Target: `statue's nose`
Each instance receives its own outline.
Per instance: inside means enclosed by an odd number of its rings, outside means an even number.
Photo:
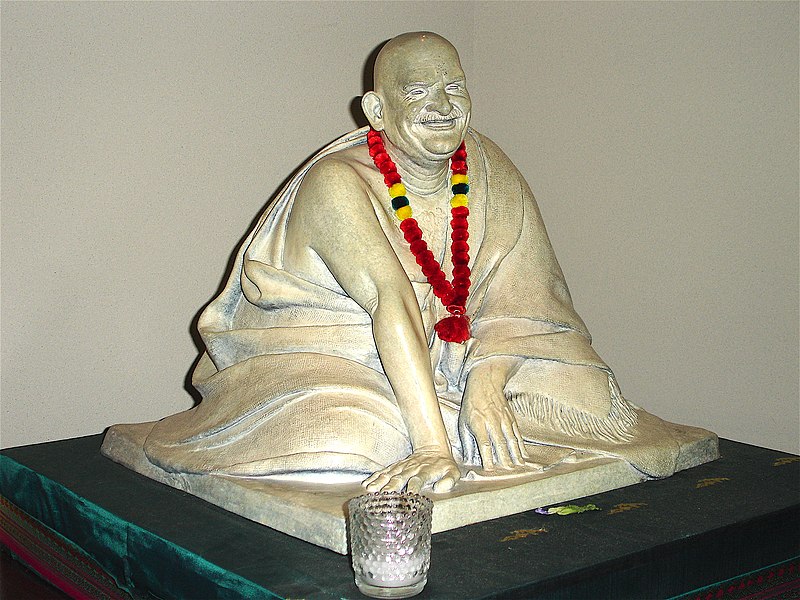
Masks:
[[[445,90],[437,86],[434,90],[427,105],[427,109],[438,113],[445,116],[449,114],[453,107]]]

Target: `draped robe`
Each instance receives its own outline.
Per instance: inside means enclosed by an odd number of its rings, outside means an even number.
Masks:
[[[157,422],[143,447],[150,462],[168,471],[243,476],[338,472],[370,473],[407,456],[412,450],[406,427],[377,352],[369,314],[324,273],[315,281],[297,276],[284,261],[287,224],[303,176],[317,161],[366,142],[366,128],[340,138],[311,158],[279,194],[241,246],[224,290],[203,312],[197,324],[206,348],[193,374],[193,383],[204,399],[194,408]],[[518,171],[494,143],[471,129],[466,138],[470,179],[470,233],[472,285],[466,311],[472,319],[473,337],[466,344],[442,343],[433,332],[433,325],[446,314],[414,262],[395,220],[375,206],[381,227],[413,285],[427,335],[437,394],[454,456],[461,462],[475,455],[474,440],[462,441],[457,428],[458,411],[466,380],[474,364],[497,357],[516,357],[520,365],[503,390],[528,447],[563,447],[623,458],[644,475],[661,477],[673,474],[679,452],[678,429],[624,400],[611,370],[593,350],[588,329],[576,313],[531,191]],[[448,276],[450,250],[438,258]]]

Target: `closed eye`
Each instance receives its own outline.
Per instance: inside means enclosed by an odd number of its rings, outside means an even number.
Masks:
[[[465,87],[464,83],[465,83],[463,79],[457,79],[448,83],[445,89],[448,93],[459,93],[464,92]]]
[[[416,99],[421,97],[425,94],[425,90],[421,88],[413,88],[407,92],[406,97],[408,99]]]

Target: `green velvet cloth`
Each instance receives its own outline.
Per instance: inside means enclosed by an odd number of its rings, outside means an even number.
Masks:
[[[4,455],[0,455],[0,488],[2,495],[52,531],[53,536],[63,531],[75,547],[76,552],[84,552],[95,559],[116,582],[119,587],[134,595],[137,589],[157,590],[161,598],[210,598],[229,599],[278,597],[262,587],[128,521],[77,495],[63,486]]]
[[[721,439],[721,459],[661,480],[648,482],[578,500],[574,504],[595,504],[600,510],[565,516],[540,514],[530,511],[433,535],[429,582],[418,598],[570,598],[664,598],[696,590],[800,555],[800,459],[795,456]],[[99,455],[102,435],[0,450],[0,494],[87,553],[135,597],[196,599],[209,598],[301,598],[321,600],[362,597],[356,589],[349,559],[234,515],[197,498],[139,475]]]

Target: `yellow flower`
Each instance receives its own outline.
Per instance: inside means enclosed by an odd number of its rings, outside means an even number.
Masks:
[[[389,189],[389,195],[393,198],[406,195],[406,189],[403,183],[397,183],[392,185]]]
[[[451,202],[451,206],[455,208],[455,207],[466,206],[468,205],[468,197],[464,194],[457,194],[453,196]]]

